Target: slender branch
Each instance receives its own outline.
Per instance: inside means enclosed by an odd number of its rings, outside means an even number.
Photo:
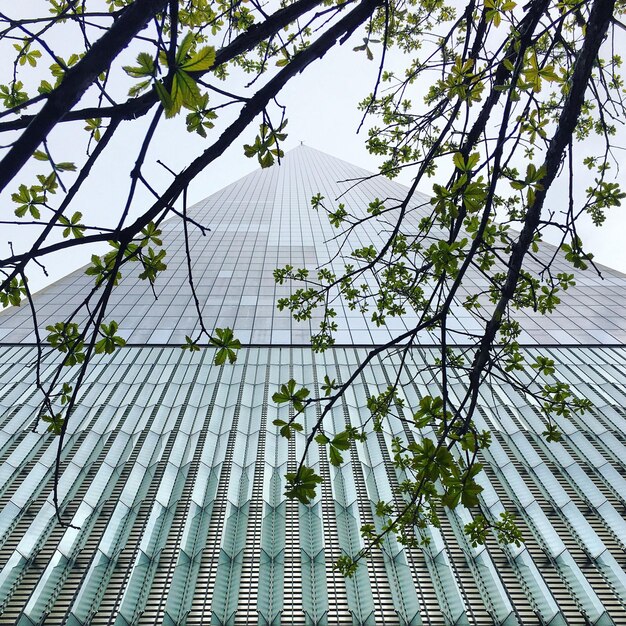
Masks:
[[[59,87],[53,91],[39,113],[34,117],[20,137],[16,141],[0,163],[0,191],[4,190],[7,185],[21,169],[26,162],[52,129],[79,100],[97,77],[108,68],[117,55],[130,43],[136,34],[140,30],[167,4],[167,0],[135,0],[113,24],[110,29],[99,39],[76,65],[68,69]]]
[[[299,0],[299,1],[275,12],[266,20],[252,26],[246,31],[237,37],[228,45],[217,51],[214,65],[210,72],[229,62],[237,56],[253,48],[260,42],[286,27],[300,16],[311,10],[320,4],[320,0]],[[67,109],[58,121],[64,122],[82,120],[93,118],[111,118],[121,120],[129,120],[141,117],[147,113],[153,105],[158,103],[159,99],[155,91],[151,91],[139,97],[128,100],[121,104],[110,107],[89,107],[74,111]],[[0,123],[0,132],[11,130],[18,130],[28,126],[36,116],[24,116],[19,119]],[[192,72],[192,76],[196,80],[209,72]],[[343,4],[337,5],[336,9],[341,9],[349,4],[354,0],[349,0]]]
[[[536,192],[534,204],[528,208],[523,227],[518,240],[513,246],[506,278],[500,296],[475,357],[473,370],[470,375],[470,380],[476,387],[488,362],[490,350],[502,322],[502,317],[508,304],[514,295],[521,271],[523,260],[533,241],[547,193],[559,170],[564,153],[574,132],[584,101],[586,90],[597,56],[601,44],[606,34],[616,0],[596,0],[593,5],[586,29],[584,44],[575,63],[569,91],[559,119],[557,129],[550,143],[544,162],[546,174],[541,181],[541,188]],[[472,407],[476,404],[478,391],[472,397]]]
[[[242,109],[239,116],[205,152],[194,160],[177,178],[154,204],[134,222],[120,231],[120,237],[130,239],[163,211],[173,204],[187,186],[200,172],[221,155],[262,111],[284,86],[288,81],[301,72],[314,61],[324,56],[337,41],[344,42],[360,24],[364,22],[380,4],[382,0],[364,0],[312,44],[300,53],[272,79],[251,98]],[[106,234],[89,235],[79,240],[70,240],[56,243],[40,249],[5,259],[4,263],[15,263],[79,245],[110,240],[110,236]]]
[[[109,126],[91,154],[74,183],[69,190],[59,207],[49,219],[47,223],[28,252],[20,255],[13,255],[8,259],[0,260],[0,266],[9,266],[14,265],[13,271],[0,283],[0,290],[6,288],[12,278],[18,275],[23,271],[29,261],[46,254],[41,252],[51,246],[41,247],[57,224],[59,219],[70,204],[91,172],[93,166],[108,144],[121,121],[113,121]],[[80,245],[84,239],[71,239],[56,244],[62,249],[69,246],[63,245],[73,241],[72,245]],[[108,241],[111,237],[110,233],[106,231],[94,236],[100,241]],[[85,239],[93,237],[89,236]]]

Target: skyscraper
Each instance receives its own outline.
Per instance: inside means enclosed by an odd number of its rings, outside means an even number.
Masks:
[[[403,198],[405,188],[303,145],[287,154],[282,165],[251,174],[191,208],[189,216],[212,231],[190,230],[194,279],[207,328],[232,327],[244,346],[235,365],[212,366],[213,349],[191,354],[180,349],[186,335],[197,333],[197,316],[188,283],[182,224],[172,219],[163,226],[168,268],[156,283],[156,301],[148,285],[129,270],[115,291],[109,318],[117,321],[128,345],[110,357],[96,359],[90,369],[63,448],[59,494],[63,515],[73,526],[65,529],[56,522],[52,493],[56,440],[52,434],[32,431],[40,398],[32,365],[36,355],[31,317],[23,307],[3,312],[0,323],[0,622],[10,624],[363,624],[618,624],[626,622],[626,410],[626,315],[626,277],[604,268],[604,281],[584,272],[552,317],[523,316],[521,341],[531,355],[539,347],[556,361],[556,379],[566,381],[594,402],[593,412],[558,423],[565,435],[560,443],[545,443],[539,414],[515,390],[503,385],[483,390],[476,422],[492,432],[493,444],[484,454],[482,507],[496,517],[502,509],[516,512],[525,540],[520,547],[489,542],[473,548],[462,530],[472,514],[461,507],[442,513],[442,526],[425,531],[430,541],[423,551],[402,547],[393,536],[347,580],[332,568],[339,555],[355,555],[363,544],[358,528],[364,523],[376,523],[375,502],[392,499],[401,474],[391,464],[390,442],[406,425],[392,418],[383,430],[354,445],[339,467],[330,466],[324,448],[310,450],[308,462],[326,480],[310,506],[284,498],[285,473],[294,470],[303,448],[303,434],[287,442],[271,422],[289,411],[272,403],[271,394],[290,377],[318,390],[327,371],[341,381],[372,347],[383,344],[411,319],[379,328],[338,302],[336,346],[318,355],[307,344],[320,319],[299,325],[274,305],[290,288],[274,285],[273,270],[288,263],[296,267],[337,263],[335,232],[322,212],[311,210],[310,197],[340,198],[348,209],[379,199]],[[363,374],[330,415],[329,433],[367,423],[366,398],[386,387],[395,356],[382,354]],[[40,328],[70,314],[92,279],[79,270],[37,294]],[[430,390],[431,381],[419,378],[402,382],[407,412]],[[436,340],[425,334],[410,354],[417,367],[436,358]],[[460,306],[454,322],[460,332],[478,330]],[[416,223],[428,198],[417,195],[407,217]],[[41,378],[50,377],[55,357],[44,357]],[[384,237],[371,227],[368,241]],[[560,258],[557,266],[572,271]]]

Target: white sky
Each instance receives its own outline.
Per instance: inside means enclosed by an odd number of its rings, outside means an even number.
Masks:
[[[352,52],[352,48],[361,42],[361,37],[357,34],[341,48],[334,48],[327,55],[289,83],[279,98],[280,103],[287,106],[289,136],[284,147],[287,151],[302,142],[375,172],[380,162],[379,158],[369,155],[364,146],[366,131],[355,134],[361,118],[355,106],[372,90],[378,67],[378,59],[369,63],[363,53]],[[92,221],[101,222],[103,217],[119,212],[124,203],[129,182],[128,174],[134,162],[149,116],[143,120],[125,123],[107,151],[108,155],[94,171],[91,182],[77,200],[74,210],[80,210]],[[184,129],[183,116],[165,122],[148,155],[146,170],[149,179],[163,187],[171,181],[171,176],[155,162],[160,159],[175,171],[180,170],[205,148],[216,135],[210,132],[208,141],[188,134]],[[252,142],[258,128],[255,124],[219,160],[198,176],[189,191],[189,202],[198,201],[256,168],[256,159],[247,159],[243,153],[243,144]],[[604,227],[596,230],[587,220],[579,227],[583,240],[598,262],[626,272],[626,247],[622,242],[626,218],[623,210],[617,209],[610,214]],[[94,250],[82,250],[60,255],[47,263],[49,278],[32,275],[32,286],[38,288],[86,263]],[[86,135],[81,124],[65,124],[51,136],[55,159],[80,161],[73,153],[77,145],[81,145]],[[19,232],[7,227],[0,238],[0,255],[8,252],[6,241],[12,241],[17,249],[26,245]],[[21,3],[10,13],[15,17],[26,15],[27,10],[39,10],[47,4],[36,0]],[[13,207],[8,194],[0,196],[3,219],[11,219]],[[15,181],[8,192],[15,191],[20,181],[32,184],[36,169],[28,168],[24,175]],[[557,188],[547,198],[554,207],[566,196]],[[10,69],[7,63],[8,55],[3,53],[0,74],[4,82]],[[136,54],[142,47],[136,47],[126,52],[124,64],[132,63]],[[69,40],[57,42],[62,54],[67,54],[73,47]],[[588,174],[582,170],[576,182],[585,188],[589,183]],[[235,91],[242,85],[241,79],[225,83],[225,88]],[[420,85],[416,84],[410,97],[417,101],[421,98]],[[146,206],[150,199],[147,194],[142,194],[136,210]],[[429,194],[431,181],[426,180],[419,190]],[[409,183],[410,175],[406,172],[399,177],[400,182]],[[121,101],[127,86],[119,91]],[[71,183],[73,174],[66,178]]]

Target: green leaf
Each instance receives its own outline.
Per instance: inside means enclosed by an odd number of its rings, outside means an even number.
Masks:
[[[324,195],[323,197],[320,193],[317,193],[316,195],[311,198],[311,204],[312,208],[316,210],[321,206],[324,199]]]
[[[215,48],[211,46],[205,46],[199,50],[190,58],[182,64],[179,67],[187,72],[196,72],[205,71],[211,68],[215,61]]]
[[[64,215],[59,216],[59,223],[67,227],[63,231],[63,237],[66,238],[71,235],[76,238],[80,238],[84,236],[84,226],[80,222],[83,213],[76,211],[69,220]]]
[[[358,564],[351,556],[347,555],[341,555],[337,560],[335,564],[336,569],[346,578],[352,578],[356,573],[358,569]]]
[[[112,354],[118,346],[119,347],[124,346],[126,342],[123,338],[117,335],[118,325],[116,321],[111,321],[109,324],[101,323],[99,332],[102,337],[95,345],[95,350],[96,354],[106,353],[107,354]]]
[[[47,431],[57,435],[61,435],[63,425],[65,420],[62,416],[62,414],[58,413],[59,414],[45,415],[42,416],[42,421],[48,424]]]
[[[433,421],[437,421],[443,417],[443,401],[441,397],[424,396],[420,401],[420,408],[414,415],[415,424],[420,428],[424,428]]]
[[[469,183],[462,192],[463,203],[468,212],[475,212],[481,209],[484,204],[487,194],[487,190],[483,182],[482,183],[482,177],[475,182]]]
[[[155,90],[158,96],[165,111],[168,111],[172,106],[172,101],[169,93],[165,87],[162,81],[157,81],[155,84]]]
[[[559,442],[562,438],[562,434],[556,425],[552,424],[548,424],[542,434],[548,442]]]
[[[286,474],[287,485],[285,492],[286,497],[290,499],[296,499],[305,505],[310,503],[313,498],[315,498],[317,485],[323,482],[322,478],[316,474],[312,468],[305,466],[301,466],[297,472],[289,473]]]
[[[199,88],[195,80],[186,72],[182,70],[178,70],[174,76],[171,96],[174,107],[178,107],[178,102],[188,107],[192,107],[198,103],[201,99]],[[177,113],[180,107],[174,112]]]
[[[70,400],[73,389],[73,387],[67,383],[63,382],[62,388],[60,396],[61,404],[63,405],[67,404]]]
[[[273,401],[278,404],[287,402],[291,402],[296,411],[302,411],[304,408],[304,402],[306,398],[310,393],[308,389],[303,387],[298,390],[296,388],[296,382],[294,379],[290,379],[286,384],[282,384],[280,390],[274,393],[272,397]]]
[[[158,274],[166,269],[167,265],[163,261],[166,255],[166,250],[162,249],[157,252],[151,247],[148,247],[147,252],[144,252],[139,255],[139,259],[143,267],[143,271],[139,275],[140,280],[147,280],[153,285]]]
[[[22,279],[14,277],[10,282],[0,293],[0,303],[2,307],[15,306],[20,306],[21,300],[26,293],[26,288]]]
[[[466,171],[471,171],[478,163],[480,159],[480,154],[475,152],[471,154],[468,158],[466,165]]]
[[[281,385],[280,391],[274,393],[272,397],[273,402],[278,404],[288,402],[291,398],[296,386],[296,382],[294,379],[290,379],[286,384]]]
[[[194,33],[190,31],[184,36],[179,45],[176,54],[175,59],[177,67],[181,67],[187,57],[189,52],[195,43],[195,37]]]
[[[336,448],[340,450],[348,450],[351,444],[350,435],[348,431],[342,431],[333,437],[331,442],[331,446]]]
[[[254,144],[244,144],[244,154],[249,158],[256,156],[262,168],[270,167],[275,161],[275,156],[280,158],[285,155],[283,151],[279,146],[279,141],[284,141],[287,136],[283,131],[288,122],[285,118],[278,129],[271,128],[268,124],[264,123],[260,124],[260,133],[256,136]]]
[[[38,88],[38,92],[41,94],[45,94],[49,93],[53,91],[53,87],[50,83],[50,82],[46,80],[42,80]]]
[[[487,540],[489,524],[484,516],[479,514],[475,516],[473,520],[464,526],[464,532],[473,547],[477,547],[480,545],[484,545]]]
[[[232,329],[228,328],[216,328],[214,335],[209,338],[209,344],[218,348],[215,355],[214,360],[214,365],[221,365],[225,364],[227,359],[231,364],[237,361],[236,351],[241,348],[241,342],[234,337]]]
[[[37,206],[45,203],[45,198],[41,193],[43,187],[37,186],[31,186],[30,188],[21,183],[17,192],[11,194],[11,198],[18,206],[14,212],[17,217],[24,217],[28,211],[35,219],[40,219],[40,212]],[[53,171],[49,177],[39,175],[38,178],[40,181],[48,186],[53,186],[56,176]]]
[[[331,395],[332,391],[336,389],[337,387],[336,379],[330,379],[328,375],[324,375],[324,382],[321,388],[324,392],[327,397]]]
[[[332,466],[340,466],[343,461],[343,457],[337,448],[336,448],[331,445],[329,453],[329,460]]]
[[[329,458],[331,465],[336,466],[340,466],[344,459],[341,453],[342,451],[350,450],[352,435],[350,431],[346,430],[335,435],[329,442],[330,443]]]
[[[139,78],[153,76],[155,75],[156,70],[153,57],[146,52],[140,52],[137,57],[137,66],[123,66],[123,70],[130,76],[134,78]]]
[[[102,121],[101,118],[89,118],[85,120],[84,130],[85,130],[92,134],[92,136],[95,142],[99,142],[102,136],[101,129],[100,129]],[[129,91],[129,95],[133,96],[138,95],[139,91],[132,93],[134,89],[136,90],[138,86],[136,84],[135,88],[132,88]],[[142,81],[144,82],[139,84],[147,87],[150,83],[150,81]]]
[[[191,352],[200,351],[200,346],[192,339],[187,335],[186,334],[185,339],[186,343],[180,347],[184,350],[188,350]]]
[[[46,326],[46,328],[49,332],[47,339],[51,346],[60,352],[65,354],[64,366],[72,366],[85,360],[84,347],[84,340],[77,324],[72,322],[59,322],[55,324]]]
[[[141,240],[141,245],[144,246],[151,243],[157,246],[162,246],[162,239],[160,238],[162,231],[158,228],[154,222],[150,222],[142,229],[141,234],[144,236]]]
[[[461,152],[456,152],[453,157],[453,163],[457,169],[462,170],[460,171],[465,171],[465,161]]]
[[[482,470],[483,465],[480,463],[475,463],[469,467],[462,479],[463,483],[463,487],[461,493],[461,503],[467,507],[475,507],[479,505],[479,496],[483,489],[475,480],[477,476]]]

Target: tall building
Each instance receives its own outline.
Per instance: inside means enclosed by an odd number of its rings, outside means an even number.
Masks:
[[[485,545],[472,548],[462,530],[473,513],[460,507],[442,512],[441,528],[428,528],[425,550],[403,548],[392,536],[349,580],[332,567],[341,554],[355,555],[363,544],[358,528],[364,523],[380,524],[373,512],[376,501],[391,500],[401,475],[391,464],[390,440],[407,428],[393,417],[381,431],[354,445],[338,468],[330,465],[324,448],[310,449],[308,462],[325,480],[310,506],[284,499],[285,473],[294,470],[303,448],[303,434],[286,441],[271,422],[290,410],[270,401],[279,384],[291,378],[317,390],[326,372],[343,381],[373,346],[383,344],[406,323],[393,320],[388,329],[372,326],[362,315],[338,303],[336,347],[317,355],[306,346],[320,319],[298,325],[274,306],[290,287],[274,285],[273,270],[288,263],[296,267],[338,263],[336,234],[323,213],[311,210],[310,198],[318,193],[355,211],[375,198],[403,198],[407,189],[389,180],[369,177],[365,171],[303,145],[287,154],[281,166],[254,172],[191,208],[190,217],[212,229],[206,234],[190,228],[194,278],[207,328],[231,326],[244,345],[235,365],[212,366],[213,349],[191,354],[180,349],[186,335],[197,333],[197,314],[188,284],[182,224],[172,219],[163,226],[168,268],[156,282],[156,301],[149,286],[129,270],[115,291],[108,319],[117,320],[128,344],[110,357],[97,357],[88,371],[63,449],[58,489],[62,512],[72,527],[58,525],[52,493],[58,439],[33,424],[41,398],[33,365],[37,354],[32,321],[25,307],[3,311],[0,321],[0,624],[74,624],[357,625],[626,624],[626,308],[626,276],[603,268],[604,280],[582,272],[554,316],[522,318],[524,351],[549,355],[557,363],[555,376],[594,402],[594,409],[583,417],[556,420],[564,433],[562,442],[546,444],[538,412],[512,388],[504,385],[483,388],[476,423],[492,432],[493,444],[484,454],[482,508],[496,517],[503,509],[516,513],[524,538],[522,546],[500,545],[491,537]],[[329,417],[328,433],[367,423],[366,398],[386,388],[395,355],[383,354],[363,373]],[[36,294],[41,328],[70,314],[93,279],[79,270]],[[403,379],[402,393],[409,412],[424,394],[436,395],[432,381],[419,376]],[[425,334],[410,352],[416,371],[436,357],[435,339]],[[459,307],[452,330],[476,331],[475,322]],[[55,356],[45,354],[39,375],[46,381],[54,374]],[[427,199],[418,195],[407,217],[417,223]],[[380,236],[373,221],[366,239],[375,243]],[[572,270],[558,258],[559,269]]]

